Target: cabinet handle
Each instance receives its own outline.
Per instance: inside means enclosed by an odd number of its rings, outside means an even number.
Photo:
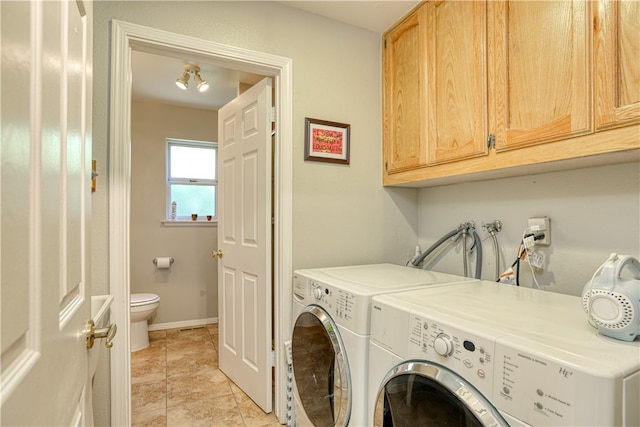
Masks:
[[[490,134],[487,139],[487,145],[488,149],[496,148],[495,147],[495,136],[494,134]]]

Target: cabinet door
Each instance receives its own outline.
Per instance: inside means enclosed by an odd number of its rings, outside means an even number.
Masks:
[[[427,13],[427,145],[429,164],[437,164],[487,154],[487,78],[485,53],[487,20],[485,1],[441,1],[428,3],[426,7]]]
[[[383,135],[384,170],[387,174],[416,168],[426,164],[426,136],[424,130],[425,90],[423,81],[424,75],[424,38],[420,34],[424,29],[424,15],[422,7],[408,17],[384,36],[383,55]]]
[[[595,118],[596,130],[627,125],[640,122],[640,3],[636,0],[621,0],[617,1],[601,0],[598,4],[596,15],[595,66],[596,77],[595,84],[596,110]]]
[[[589,64],[591,37],[592,32],[590,3],[581,0],[557,1],[522,1],[490,2],[495,23],[490,39],[490,45],[496,66],[493,89],[496,98],[494,114],[497,150],[505,150],[567,138],[592,132],[591,122],[592,110],[590,106],[591,77]]]

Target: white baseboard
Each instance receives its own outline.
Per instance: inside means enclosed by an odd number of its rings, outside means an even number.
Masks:
[[[186,328],[211,324],[218,324],[218,318],[207,318],[205,319],[198,319],[185,321],[164,323],[154,324],[150,324],[147,330],[152,331],[172,329]]]

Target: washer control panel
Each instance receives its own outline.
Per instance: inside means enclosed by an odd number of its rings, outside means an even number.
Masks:
[[[412,313],[409,319],[409,333],[408,356],[412,358],[429,360],[440,364],[456,372],[470,382],[484,394],[488,396],[492,390],[492,378],[494,370],[495,337],[469,333],[444,323]]]
[[[603,396],[613,397],[616,393],[614,382],[599,376],[598,368],[589,373],[579,365],[541,354],[536,349],[519,346],[519,337],[503,337],[497,340],[496,353],[496,375],[494,379],[494,403],[502,410],[517,418],[526,421],[529,425],[550,426],[615,425],[610,420],[615,419],[615,406],[611,403],[604,403]],[[635,388],[636,392],[640,389],[640,375]],[[635,420],[627,425],[637,425]]]

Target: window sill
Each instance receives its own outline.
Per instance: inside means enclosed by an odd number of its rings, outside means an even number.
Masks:
[[[201,227],[217,227],[218,223],[217,220],[213,220],[209,221],[207,220],[198,220],[194,221],[192,220],[163,220],[161,222],[163,226],[168,227],[194,227],[192,226]]]

